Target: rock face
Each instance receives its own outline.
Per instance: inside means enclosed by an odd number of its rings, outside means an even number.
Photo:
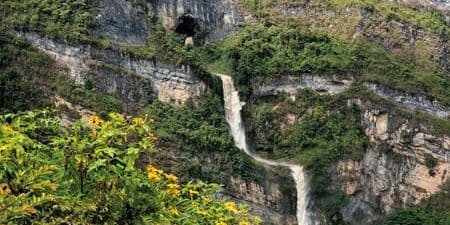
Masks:
[[[138,76],[152,82],[153,86],[153,90],[157,97],[160,101],[177,105],[181,105],[191,98],[196,102],[206,90],[206,85],[195,77],[189,66],[182,66],[178,67],[174,66],[170,66],[161,62],[154,60],[149,60],[135,59],[127,55],[123,55],[116,51],[109,50],[92,50],[92,56],[97,60],[109,64],[114,65],[126,71],[131,71]],[[136,85],[130,85],[129,88],[134,88]]]
[[[23,36],[37,48],[41,50],[55,59],[61,65],[66,67],[67,72],[71,79],[75,81],[76,84],[81,84],[84,82],[81,74],[86,74],[89,69],[87,65],[86,66],[85,61],[89,56],[90,52],[89,48],[71,46],[53,41],[47,38],[43,38],[37,34],[31,33],[18,33],[17,36]]]
[[[166,0],[149,0],[148,5],[151,16],[170,30],[176,31],[181,26],[183,26],[183,22],[186,22],[185,17],[192,18],[194,23],[198,23],[199,28],[201,32],[206,32],[206,35],[209,40],[214,40],[221,39],[234,30],[234,28],[243,18],[235,4],[235,0]]]
[[[296,94],[299,89],[309,88],[321,93],[336,94],[341,92],[348,88],[352,82],[352,79],[338,79],[337,77],[317,75],[309,75],[305,74],[300,76],[292,77],[294,76],[287,76],[270,81],[258,87],[253,87],[254,92],[252,93],[256,96],[277,95],[281,93],[285,93],[292,96]]]
[[[169,30],[192,36],[196,35],[209,40],[215,40],[223,38],[234,30],[236,25],[243,20],[243,16],[236,5],[234,0],[134,0],[130,1],[126,0],[102,0],[99,4],[99,8],[93,33],[106,38],[113,40],[114,42],[138,45],[143,45],[150,34],[150,22],[156,22],[161,24]]]
[[[144,45],[149,33],[147,22],[147,14],[144,7],[138,4],[136,0],[129,1],[123,0],[103,0],[99,2],[98,14],[96,16],[96,25],[94,29],[94,33],[101,37],[107,38],[119,43]]]
[[[375,92],[375,93],[392,101],[403,105],[407,108],[411,110],[421,110],[427,112],[436,116],[445,118],[450,116],[450,108],[444,106],[437,101],[428,99],[424,96],[416,96],[408,95],[392,89],[377,84],[373,84],[365,83],[366,87]]]
[[[281,169],[284,173],[276,172],[273,169],[267,168],[265,174],[264,182],[249,181],[236,176],[235,177],[231,176],[225,188],[224,193],[229,196],[250,206],[250,211],[264,219],[264,221],[269,221],[274,224],[293,225],[297,224],[295,201],[291,201],[296,198],[296,194],[294,181],[292,179],[289,175],[289,171]]]
[[[401,116],[371,108],[367,102],[357,101],[358,105],[363,109],[364,113],[362,117],[366,134],[369,138],[371,144],[361,162],[349,161],[342,161],[332,169],[332,176],[336,185],[340,186],[350,197],[350,201],[343,211],[344,219],[353,224],[365,224],[393,211],[410,205],[417,204],[422,200],[439,191],[441,186],[450,179],[449,171],[450,167],[449,159],[450,153],[450,137],[443,135],[436,136],[430,133],[425,126],[407,120]]]
[[[185,103],[189,99],[197,100],[206,91],[206,85],[198,79],[188,66],[170,66],[155,60],[149,60],[135,59],[128,55],[121,54],[120,52],[113,50],[96,49],[90,46],[72,46],[65,44],[58,43],[47,38],[30,33],[23,33],[19,36],[24,36],[32,45],[44,51],[51,56],[62,65],[66,67],[71,78],[78,84],[83,84],[89,80],[98,90],[117,94],[125,100],[134,103],[147,103],[156,96],[159,100],[176,105],[180,105]]]

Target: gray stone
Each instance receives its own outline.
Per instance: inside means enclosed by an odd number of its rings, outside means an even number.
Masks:
[[[147,15],[143,7],[137,4],[136,1],[116,0],[102,0],[99,4],[99,8],[95,24],[94,33],[101,37],[105,37],[119,43],[142,45],[145,43],[149,33],[147,22]]]

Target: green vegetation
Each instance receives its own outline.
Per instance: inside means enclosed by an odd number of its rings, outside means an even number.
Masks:
[[[450,29],[446,22],[443,14],[436,10],[426,11],[419,8],[415,8],[390,2],[383,1],[367,0],[332,0],[323,4],[327,4],[333,8],[342,10],[348,7],[355,7],[362,8],[373,11],[379,16],[384,19],[395,19],[402,20],[420,27],[432,30],[443,35],[450,35]]]
[[[284,25],[274,25],[269,23],[261,24],[247,28],[215,46],[209,45],[202,51],[213,54],[207,64],[214,65],[221,61],[223,65],[230,65],[235,80],[243,96],[251,95],[251,84],[258,84],[283,75],[289,75],[300,76],[304,73],[343,75],[353,75],[357,81],[367,81],[379,83],[392,88],[410,93],[426,95],[437,99],[446,105],[450,105],[450,82],[445,72],[437,69],[418,67],[408,60],[397,57],[387,51],[383,48],[376,45],[359,41],[347,41],[328,35],[323,31],[306,28],[295,22]]]
[[[403,5],[387,1],[369,0],[333,0],[329,1],[317,0],[247,0],[241,0],[244,6],[254,14],[261,18],[273,19],[279,16],[280,12],[274,12],[274,10],[278,10],[277,7],[293,5],[302,5],[310,8],[311,9],[325,9],[334,10],[339,13],[353,8],[364,9],[374,14],[375,17],[379,20],[397,20],[404,21],[418,27],[424,28],[443,35],[450,35],[450,29],[443,14],[434,9],[425,9],[419,6],[413,6]]]
[[[225,224],[258,224],[258,218],[252,218],[242,206],[237,207],[234,202],[219,200],[214,198],[218,185],[195,182],[180,184],[176,176],[162,171],[153,166],[147,166],[145,171],[136,168],[136,163],[140,156],[154,150],[153,142],[156,138],[152,132],[152,120],[148,118],[125,118],[118,114],[110,114],[108,120],[104,121],[96,116],[92,116],[87,123],[79,121],[68,127],[61,126],[51,113],[44,111],[33,111],[20,114],[8,114],[0,117],[0,214],[0,223],[5,224],[138,224],[183,224],[187,225],[200,224],[210,225]]]
[[[273,99],[267,99],[252,105],[247,106],[245,113],[249,127],[249,137],[253,137],[252,142],[253,148],[267,157],[288,161],[292,160],[301,164],[312,172],[312,196],[316,201],[317,205],[329,219],[339,214],[339,209],[346,204],[345,197],[341,192],[330,185],[330,180],[328,169],[332,164],[340,160],[347,159],[361,160],[368,142],[359,122],[360,113],[356,108],[348,108],[344,97],[338,96],[319,95],[312,90],[302,90],[295,96],[297,101]]]
[[[374,225],[445,225],[450,224],[450,184],[447,184],[447,186],[443,188],[443,191],[432,196],[417,206],[412,207],[405,209],[400,210],[396,212],[384,219],[376,222],[375,221]]]
[[[2,16],[2,22],[0,25],[3,29],[13,29],[38,32],[60,40],[66,40],[74,42],[85,41],[89,41],[89,29],[92,24],[93,18],[93,14],[97,1],[91,0],[25,0],[21,1],[13,0],[3,0],[0,4],[0,13]]]
[[[116,112],[121,110],[121,103],[117,97],[113,95],[98,92],[88,87],[79,87],[69,80],[66,74],[61,73],[51,58],[47,55],[34,49],[24,40],[10,37],[11,36],[0,33],[0,112],[12,112],[23,111],[29,109],[46,107],[51,105],[51,96],[56,94],[61,96],[70,102],[79,104],[97,112],[106,114],[109,112]]]
[[[238,174],[250,180],[261,179],[262,173],[255,173],[255,171],[259,171],[263,168],[256,166],[249,157],[234,146],[234,142],[229,134],[224,116],[223,106],[219,97],[215,95],[207,95],[202,98],[197,107],[190,103],[180,108],[176,108],[159,102],[155,102],[145,109],[142,113],[147,113],[154,116],[155,120],[155,132],[160,138],[161,147],[164,149],[175,149],[186,154],[199,156],[198,160],[192,157],[186,159],[180,158],[181,162],[176,165],[171,165],[171,169],[186,173],[190,177],[195,177],[215,182],[224,183],[228,182],[227,175]],[[217,162],[206,167],[204,163],[209,159],[213,159]]]

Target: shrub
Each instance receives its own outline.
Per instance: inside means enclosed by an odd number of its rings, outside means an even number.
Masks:
[[[110,114],[107,121],[93,115],[88,122],[78,121],[69,127],[62,127],[57,120],[53,119],[51,113],[44,111],[33,111],[20,114],[9,114],[0,116],[0,224],[31,224],[41,223],[52,224],[214,224],[258,224],[260,219],[251,217],[244,208],[230,201],[226,201],[214,198],[218,185],[199,182],[180,183],[175,175],[166,173],[150,165],[144,170],[136,169],[136,162],[140,155],[154,150],[153,143],[156,138],[152,131],[152,120],[148,118],[125,118],[118,114]]]

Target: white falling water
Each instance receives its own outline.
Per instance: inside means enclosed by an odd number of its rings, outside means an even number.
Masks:
[[[249,156],[262,163],[273,166],[284,166],[290,169],[296,185],[297,197],[297,217],[298,225],[312,225],[309,213],[307,212],[308,194],[308,187],[305,179],[305,175],[302,167],[297,165],[264,159],[250,151],[247,145],[245,131],[241,116],[241,110],[244,104],[245,103],[240,101],[238,92],[235,88],[231,77],[226,75],[218,74],[223,82],[223,91],[226,115],[226,119],[230,127],[231,132],[237,147],[245,151]]]

